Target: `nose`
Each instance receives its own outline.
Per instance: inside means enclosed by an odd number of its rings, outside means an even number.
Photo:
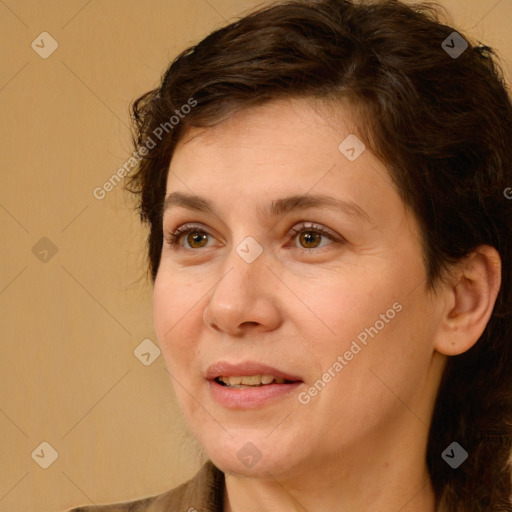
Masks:
[[[268,267],[264,252],[254,261],[248,263],[233,250],[224,267],[225,271],[222,277],[214,287],[203,313],[203,321],[210,329],[236,337],[240,337],[247,333],[254,333],[274,330],[279,326],[281,319],[278,297],[278,291],[281,287],[279,281]]]

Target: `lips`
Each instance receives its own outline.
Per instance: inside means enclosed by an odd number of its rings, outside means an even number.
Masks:
[[[225,362],[217,362],[210,366],[204,374],[209,384],[208,389],[213,400],[224,408],[233,410],[248,409],[257,409],[268,406],[282,400],[290,399],[298,388],[305,385],[302,379],[296,375],[259,362],[249,361],[236,364]]]
[[[207,380],[221,380],[231,382],[234,384],[256,385],[267,382],[271,376],[274,382],[282,384],[286,381],[290,382],[303,382],[300,377],[274,367],[257,362],[251,361],[235,364],[221,361],[213,364],[208,367],[205,376]],[[237,379],[230,379],[234,377],[242,378],[239,383]]]

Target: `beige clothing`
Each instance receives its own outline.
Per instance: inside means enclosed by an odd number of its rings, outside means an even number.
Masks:
[[[75,508],[67,512],[223,512],[224,474],[209,460],[193,478],[177,487],[161,494],[133,501],[96,506],[92,505]]]

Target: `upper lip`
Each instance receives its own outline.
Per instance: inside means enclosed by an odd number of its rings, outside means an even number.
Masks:
[[[241,376],[268,375],[292,381],[303,381],[300,377],[259,362],[252,361],[248,361],[237,363],[231,363],[223,361],[219,361],[209,366],[206,371],[206,379],[213,380],[218,377]]]

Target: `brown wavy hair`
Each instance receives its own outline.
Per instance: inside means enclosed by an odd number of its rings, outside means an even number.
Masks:
[[[444,270],[483,243],[495,247],[502,258],[502,283],[491,318],[480,340],[464,354],[449,357],[439,390],[428,441],[427,462],[438,504],[443,501],[451,511],[511,511],[512,381],[512,201],[505,197],[512,186],[512,104],[495,52],[459,31],[469,47],[454,59],[441,45],[456,30],[441,20],[441,7],[431,2],[408,6],[397,0],[298,0],[276,2],[210,34],[204,40],[180,53],[164,74],[160,86],[137,99],[133,104],[134,142],[140,159],[126,186],[137,195],[140,218],[149,225],[148,248],[149,269],[153,282],[157,274],[163,241],[162,212],[168,171],[174,148],[187,126],[210,127],[239,110],[282,98],[347,99],[359,107],[361,115],[359,128],[367,146],[384,163],[404,203],[410,207],[420,227],[428,285],[433,289],[442,277]],[[469,453],[469,458],[457,469],[452,469],[441,457],[442,451],[455,440]]]

